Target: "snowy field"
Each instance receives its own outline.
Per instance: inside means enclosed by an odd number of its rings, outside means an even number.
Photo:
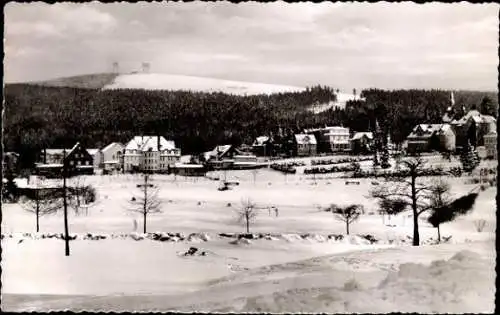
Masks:
[[[88,310],[161,310],[237,312],[447,312],[452,313],[475,312],[494,312],[495,274],[496,186],[481,192],[471,213],[441,227],[441,236],[452,236],[449,242],[441,245],[429,245],[436,236],[436,230],[422,218],[420,228],[422,247],[411,247],[408,238],[412,233],[412,219],[408,213],[389,219],[376,214],[376,201],[367,198],[373,179],[360,179],[360,185],[345,185],[345,180],[333,178],[311,180],[300,174],[287,176],[268,169],[256,171],[227,171],[225,176],[241,184],[228,191],[217,191],[218,182],[205,178],[198,179],[163,175],[153,175],[153,183],[159,185],[164,212],[148,216],[148,232],[206,233],[204,239],[162,242],[149,239],[115,238],[110,236],[134,233],[134,219],[138,224],[138,233],[142,226],[142,218],[127,211],[128,201],[139,192],[136,185],[142,181],[138,175],[87,176],[84,181],[97,189],[99,202],[87,215],[70,215],[70,233],[79,236],[71,242],[71,256],[64,257],[64,242],[59,239],[41,239],[25,237],[22,233],[34,233],[35,217],[16,204],[2,204],[2,234],[9,236],[2,239],[2,308],[7,311]],[[244,227],[236,221],[234,213],[243,198],[250,198],[262,209],[250,229],[250,233],[270,233],[276,236],[231,244],[231,239],[220,237],[217,233],[245,233]],[[332,203],[342,204],[361,203],[367,212],[350,227],[351,236],[336,240],[327,236],[345,234],[345,225],[321,209]],[[60,214],[40,218],[40,233],[63,233],[63,220]],[[475,187],[462,178],[449,178],[455,196],[464,195]],[[191,245],[200,249],[206,255],[182,256]],[[109,235],[104,240],[87,240],[81,237],[87,233]],[[481,233],[477,231],[474,222],[480,219],[487,223]],[[378,242],[372,244],[360,235],[372,234]],[[268,205],[279,208],[279,215],[267,211]]]
[[[220,92],[237,95],[246,95],[269,94],[283,92],[300,92],[306,89],[301,87],[280,85],[250,82],[236,81],[202,77],[154,73],[125,74],[118,75],[111,84],[106,85],[103,89],[135,89],[158,90],[185,90],[209,92]]]

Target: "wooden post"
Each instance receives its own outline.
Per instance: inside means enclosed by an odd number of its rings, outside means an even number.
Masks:
[[[63,153],[63,167],[62,171],[63,179],[63,198],[64,218],[64,222],[65,244],[65,256],[70,256],[69,239],[68,216],[67,209],[67,193],[66,178],[67,174],[66,159],[66,151],[64,148]]]

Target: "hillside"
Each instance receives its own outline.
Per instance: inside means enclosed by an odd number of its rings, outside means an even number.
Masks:
[[[112,83],[118,75],[114,73],[101,73],[97,74],[90,74],[59,78],[44,81],[34,82],[30,82],[26,84],[37,85],[51,87],[70,87],[75,88],[98,89],[103,88],[103,87]]]
[[[306,89],[299,87],[259,83],[218,79],[192,76],[164,74],[156,73],[141,73],[137,74],[125,74],[119,75],[114,79],[112,83],[105,85],[102,89],[133,89],[156,90],[169,90],[173,91],[178,90],[202,92],[221,92],[236,95],[249,95],[268,94],[290,92],[300,92]]]

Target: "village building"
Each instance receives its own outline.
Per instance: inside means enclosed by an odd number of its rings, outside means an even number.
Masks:
[[[325,135],[329,138],[330,150],[332,152],[343,152],[350,151],[350,129],[345,127],[327,127],[328,131]]]
[[[125,172],[148,172],[152,173],[159,172],[166,172],[178,162],[181,154],[179,149],[175,147],[174,141],[169,141],[161,136],[137,136],[130,140],[125,147],[123,157],[123,168]]]
[[[43,149],[40,155],[40,159],[41,163],[37,163],[35,167],[35,171],[37,175],[53,177],[57,177],[62,176],[63,163],[67,168],[67,172],[68,176],[85,175],[94,175],[94,162],[92,157],[84,146],[79,141],[70,149]]]
[[[317,144],[317,153],[326,153],[348,151],[350,150],[350,133],[349,128],[342,127],[336,126],[326,126],[322,128],[305,129],[303,133],[312,135],[316,138]]]
[[[317,154],[317,142],[315,136],[311,134],[295,134],[295,143],[294,143],[296,147],[296,156],[312,156]]]
[[[92,157],[94,170],[96,170],[100,168],[101,154],[101,153],[100,149],[94,148],[88,148],[87,151]]]
[[[440,151],[455,151],[455,133],[449,124],[420,124],[415,127],[407,138],[407,153],[414,154],[423,152]]]
[[[238,149],[233,145],[221,145],[215,147],[212,151],[204,152],[204,158],[208,166],[215,169],[242,169],[253,168],[257,166],[257,158],[255,155],[247,154]]]
[[[252,152],[257,156],[273,156],[275,155],[275,151],[273,143],[272,138],[267,136],[260,136],[255,139],[255,140],[252,145]]]
[[[475,148],[484,145],[484,136],[493,130],[496,130],[496,120],[493,116],[481,114],[478,110],[472,109],[459,120],[454,120],[450,123],[456,135],[456,145],[457,149],[465,147],[468,141]]]
[[[121,143],[117,142],[113,142],[100,150],[101,154],[100,155],[99,167],[103,169],[104,172],[108,172],[119,171],[123,169],[124,159],[124,154],[125,146]]]
[[[496,130],[491,130],[488,134],[484,135],[484,145],[486,153],[486,157],[488,158],[497,159],[497,134]]]
[[[356,154],[367,154],[373,152],[374,137],[372,132],[355,132],[351,138],[350,140],[351,148],[350,146],[351,152],[351,153]]]

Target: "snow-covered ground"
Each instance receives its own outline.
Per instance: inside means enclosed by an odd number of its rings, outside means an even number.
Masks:
[[[337,101],[333,102],[318,104],[314,104],[310,106],[309,110],[316,114],[318,114],[328,110],[328,109],[337,107],[343,109],[345,108],[347,102],[351,100],[364,100],[358,95],[357,95],[341,92],[337,93],[336,92],[337,97]]]
[[[305,90],[305,88],[292,86],[269,84],[228,80],[191,76],[154,73],[139,73],[137,74],[126,74],[118,75],[111,84],[106,85],[103,89],[135,89],[158,90],[187,90],[205,92],[222,92],[230,94],[241,95],[269,94],[283,92],[299,92]]]
[[[449,244],[409,246],[408,236],[412,236],[412,219],[407,213],[388,219],[376,214],[376,203],[367,197],[373,179],[360,179],[360,185],[345,185],[344,180],[316,178],[316,183],[299,174],[286,176],[276,171],[262,169],[255,173],[251,171],[227,171],[227,178],[241,183],[228,191],[217,191],[218,182],[205,178],[198,179],[163,175],[153,175],[153,182],[159,185],[164,212],[148,216],[148,232],[209,233],[208,241],[190,241],[166,242],[109,237],[103,240],[84,240],[81,236],[87,233],[125,234],[134,232],[134,219],[142,227],[141,217],[126,211],[130,198],[138,192],[136,184],[140,183],[140,177],[132,175],[89,176],[84,180],[97,188],[99,203],[85,215],[70,215],[70,233],[80,235],[71,243],[71,256],[64,257],[64,243],[59,239],[32,239],[21,234],[34,232],[35,217],[16,204],[2,204],[2,234],[9,235],[2,240],[2,309],[17,311],[48,310],[162,310],[240,312],[435,312],[494,312],[495,274],[496,186],[482,191],[471,213],[441,227],[441,236],[452,236]],[[263,208],[250,228],[252,233],[275,233],[275,238],[251,240],[247,243],[230,244],[231,239],[216,237],[218,233],[244,232],[244,227],[236,222],[234,213],[242,198],[250,198]],[[367,213],[350,227],[351,236],[342,240],[327,239],[328,234],[345,234],[345,225],[321,209],[332,203],[362,203]],[[41,217],[40,233],[61,233],[63,229],[62,215]],[[464,178],[450,178],[454,195],[464,195],[473,188]],[[421,240],[425,245],[436,236],[436,230],[422,218],[420,224]],[[190,246],[196,246],[207,255],[181,256]],[[370,234],[380,241],[372,245],[357,234]],[[485,219],[486,225],[482,232],[476,232],[475,221]],[[279,208],[279,216],[268,212],[267,205]],[[312,233],[310,238],[302,238],[295,234]]]

